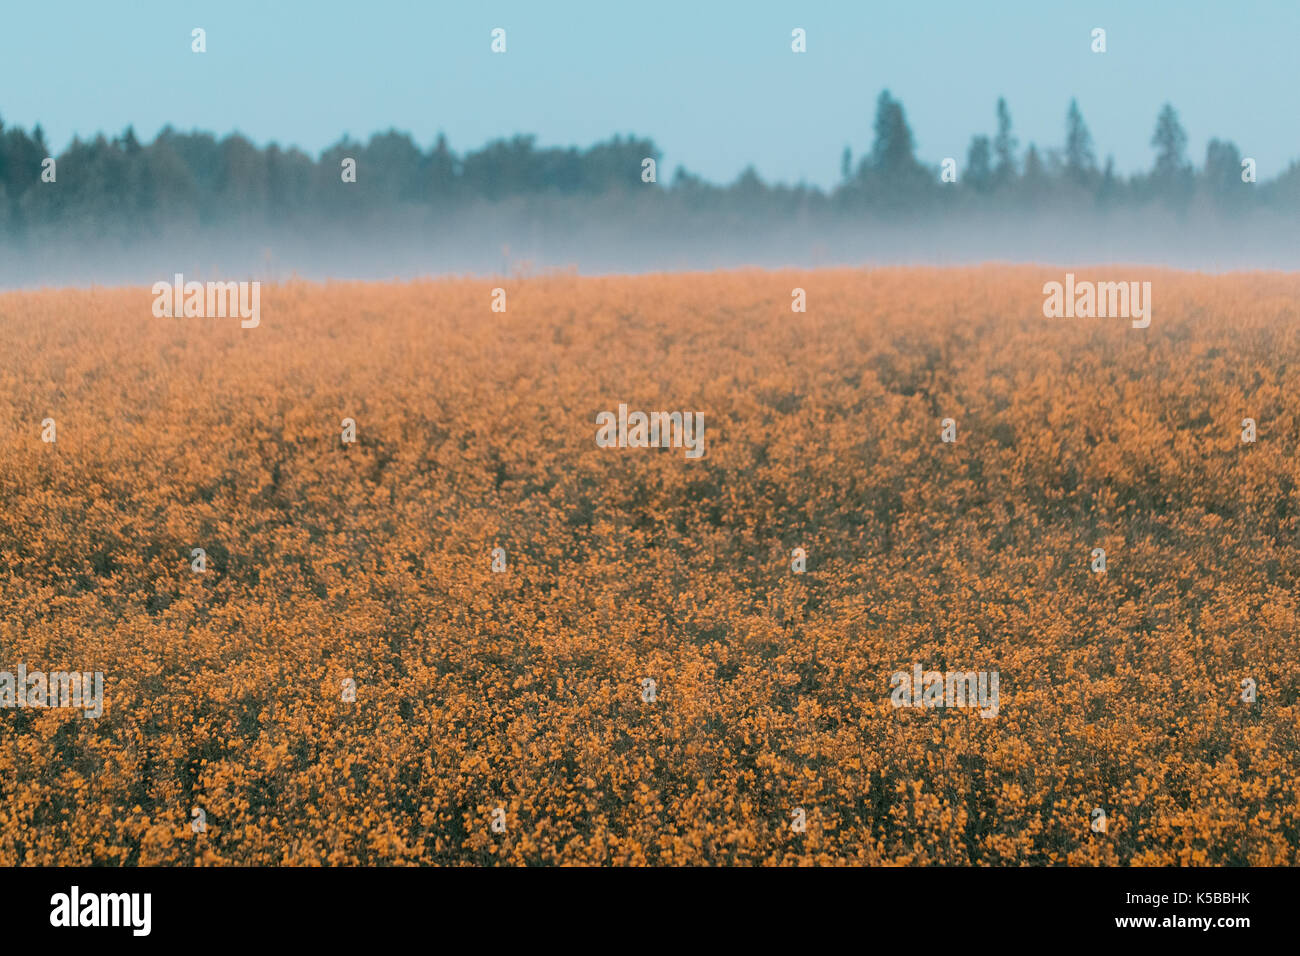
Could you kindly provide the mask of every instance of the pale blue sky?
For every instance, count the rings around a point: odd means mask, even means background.
[[[1295,0],[1020,2],[707,2],[460,2],[225,0],[73,0],[56,5],[9,2],[0,14],[0,118],[25,127],[41,122],[53,147],[61,150],[74,134],[117,133],[130,123],[146,139],[167,124],[296,145],[314,154],[346,133],[361,138],[395,125],[426,147],[441,129],[458,152],[519,132],[536,133],[542,145],[586,145],[618,132],[652,136],[664,154],[667,173],[679,163],[713,181],[730,181],[751,161],[764,178],[829,185],[837,178],[842,147],[868,148],[875,97],[885,87],[903,101],[922,159],[963,158],[972,133],[993,131],[995,98],[1006,95],[1021,143],[1060,144],[1068,99],[1077,95],[1101,159],[1112,153],[1122,173],[1147,168],[1156,112],[1167,99],[1180,111],[1198,165],[1210,135],[1232,139],[1269,179],[1300,153],[1300,85],[1294,47],[1300,37],[1300,3]],[[1108,30],[1108,53],[1094,55],[1088,47],[1094,26]],[[190,53],[190,29],[207,29],[208,53]],[[508,53],[490,53],[490,30],[507,29]],[[807,30],[808,53],[790,53],[790,30]]]

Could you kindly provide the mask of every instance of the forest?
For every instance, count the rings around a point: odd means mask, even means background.
[[[856,158],[848,146],[838,160],[839,178],[834,188],[764,182],[751,165],[730,184],[711,183],[683,168],[656,171],[653,183],[643,180],[644,160],[663,158],[652,138],[619,134],[586,148],[539,146],[535,136],[521,134],[457,153],[441,133],[424,149],[410,133],[391,129],[361,142],[345,136],[316,156],[274,143],[260,147],[241,135],[163,128],[151,142],[142,142],[131,127],[115,135],[75,140],[56,157],[39,124],[29,131],[0,122],[0,239],[148,237],[224,228],[267,227],[303,230],[323,223],[352,224],[383,221],[398,214],[424,221],[478,206],[545,197],[580,210],[600,197],[602,213],[647,190],[675,216],[689,219],[736,215],[849,221],[935,217],[980,211],[1008,213],[1042,210],[1045,205],[1097,210],[1150,208],[1236,218],[1257,209],[1300,207],[1300,164],[1256,183],[1253,161],[1231,142],[1212,138],[1198,167],[1188,155],[1188,136],[1171,104],[1159,111],[1152,135],[1153,164],[1149,170],[1128,176],[1117,173],[1112,158],[1101,159],[1076,101],[1069,103],[1060,146],[1019,145],[1008,103],[1000,97],[990,115],[991,132],[975,135],[945,177],[943,157],[919,158],[903,105],[885,89],[876,99],[871,148]],[[355,161],[355,182],[344,181],[345,159]]]

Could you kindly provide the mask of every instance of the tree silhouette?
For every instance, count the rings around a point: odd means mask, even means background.
[[[871,154],[872,165],[876,171],[887,176],[901,177],[910,174],[915,166],[913,135],[906,121],[902,105],[892,98],[888,90],[883,90],[878,98],[874,129],[875,137]]]
[[[1240,194],[1242,158],[1235,144],[1211,138],[1207,146],[1203,177],[1207,190],[1217,198]]]
[[[1016,166],[1015,153],[1018,143],[1012,132],[1012,125],[1010,113],[1004,98],[999,97],[996,108],[997,120],[997,133],[992,144],[995,157],[994,179],[998,186],[1005,187],[1013,181],[1016,175]]]
[[[993,185],[992,149],[989,137],[984,135],[977,135],[972,139],[968,152],[964,179],[969,186],[980,193],[986,191]]]
[[[1067,177],[1073,182],[1080,185],[1087,185],[1096,171],[1096,165],[1091,136],[1085,124],[1076,99],[1071,99],[1066,119],[1065,170]]]
[[[1157,153],[1152,173],[1153,192],[1172,203],[1180,204],[1188,199],[1194,186],[1194,171],[1186,156],[1187,136],[1173,107],[1166,102],[1159,113],[1151,142]]]

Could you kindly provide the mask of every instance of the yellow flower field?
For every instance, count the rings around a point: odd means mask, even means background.
[[[154,318],[149,288],[9,292],[0,306],[0,670],[103,672],[103,717],[58,708],[0,707],[0,865],[105,864],[1300,864],[1300,414],[1300,276],[1099,268],[1095,276],[1152,280],[1153,321],[1044,318],[1042,287],[1065,270],[990,268],[846,270],[265,285],[256,329],[229,318]],[[707,453],[691,460],[679,449],[598,447],[595,416],[618,407],[702,412]],[[913,669],[999,672],[1000,709],[894,708],[890,675]],[[794,288],[806,290],[807,313],[790,311]],[[341,441],[342,419],[356,421],[356,443]],[[1242,442],[1244,418],[1258,423],[1257,442]],[[955,421],[956,443],[939,440],[944,418]],[[506,290],[506,312],[492,312],[493,288]]]

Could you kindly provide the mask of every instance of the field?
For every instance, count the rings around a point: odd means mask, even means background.
[[[228,318],[154,318],[148,288],[3,293],[0,307],[0,670],[104,672],[103,716],[59,708],[0,708],[0,864],[1300,864],[1300,496],[1300,276],[1104,269],[1096,277],[1152,280],[1153,321],[1044,318],[1042,286],[1065,270],[992,267],[584,278],[569,275],[389,284],[265,285],[257,329]],[[596,445],[597,414],[627,408],[702,412],[706,453]],[[894,708],[890,675],[915,668],[999,673],[997,715],[966,707]],[[793,288],[807,290],[807,313],[791,312]],[[342,419],[356,421],[356,443],[342,441]],[[1257,422],[1257,441],[1242,442],[1244,418]]]

